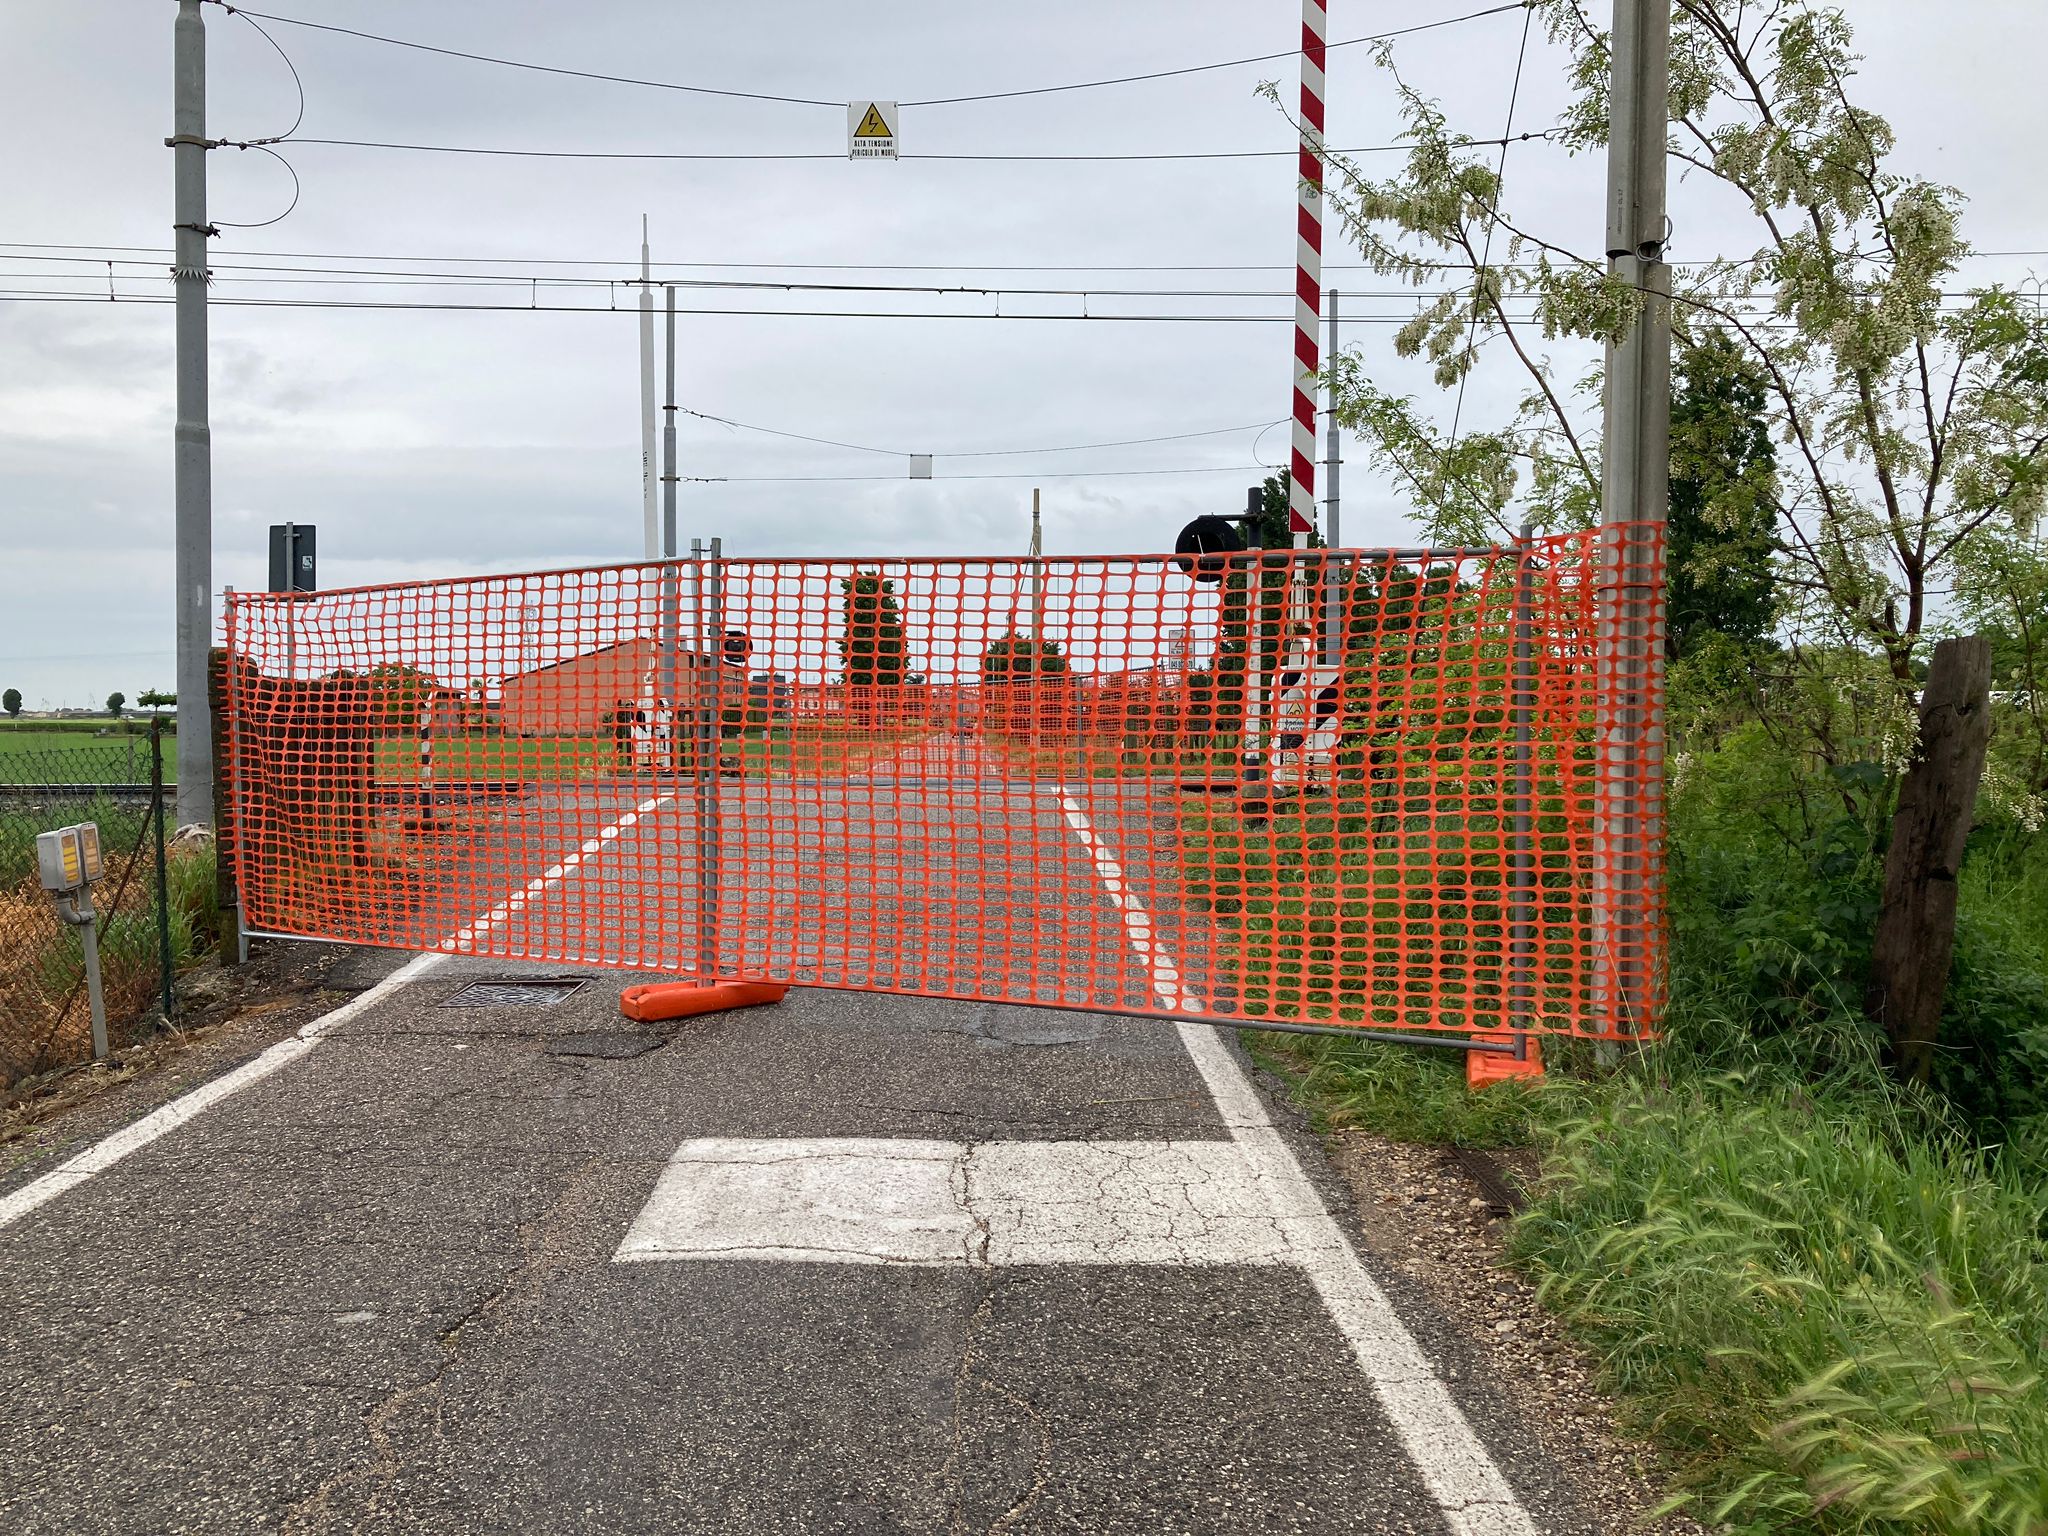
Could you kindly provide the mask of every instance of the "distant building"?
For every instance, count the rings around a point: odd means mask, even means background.
[[[507,733],[523,736],[597,735],[616,727],[619,716],[651,704],[667,691],[657,673],[659,650],[653,638],[642,635],[502,679],[494,722]],[[731,704],[741,705],[748,687],[742,672],[733,683]],[[678,660],[683,669],[709,663],[709,659],[695,652],[684,652]]]
[[[653,638],[640,636],[503,679],[498,709],[499,721],[505,732],[525,736],[592,735],[605,729],[608,717],[621,707],[637,703],[652,672],[657,652]]]

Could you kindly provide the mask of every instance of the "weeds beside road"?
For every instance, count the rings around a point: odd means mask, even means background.
[[[1808,851],[1724,835],[1698,797],[1680,805],[1674,828],[1672,1000],[1664,1038],[1603,1071],[1587,1048],[1552,1041],[1548,1080],[1469,1093],[1455,1052],[1423,1053],[1340,1039],[1254,1037],[1324,1123],[1415,1141],[1537,1149],[1544,1171],[1510,1248],[1591,1353],[1637,1429],[1653,1436],[1677,1462],[1675,1494],[1697,1516],[1741,1533],[1933,1531],[1943,1536],[2035,1536],[2048,1529],[2048,1091],[2048,1008],[2048,848],[2039,837],[1987,826],[1965,864],[1961,937],[1939,1090],[1901,1088],[1880,1064],[1880,1036],[1855,1007],[1868,946],[1869,855],[1843,857],[1843,828],[1824,829]]]

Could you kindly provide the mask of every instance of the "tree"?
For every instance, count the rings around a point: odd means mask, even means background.
[[[118,718],[122,715],[127,702],[125,693],[116,690],[106,698],[106,707],[111,716]]]
[[[356,683],[365,687],[371,712],[385,724],[394,727],[412,727],[417,725],[421,713],[442,691],[436,679],[423,669],[409,664],[392,662],[374,665],[363,673],[343,668],[329,675],[331,681]]]
[[[844,683],[859,687],[899,687],[906,678],[907,645],[894,581],[872,571],[859,571],[839,582],[843,595],[843,630],[838,642]]]
[[[1681,348],[1717,333],[1740,352],[1763,388],[1768,424],[1787,449],[1773,506],[1783,555],[1783,619],[1806,634],[1876,650],[1909,703],[1931,604],[1984,538],[2031,521],[2048,493],[2048,320],[2003,288],[1961,288],[1960,194],[1889,167],[1893,130],[1848,95],[1856,61],[1840,11],[1720,0],[1673,0],[1672,157],[1733,191],[1756,218],[1755,249],[1676,271],[1673,323]],[[1599,511],[1598,370],[1568,380],[1547,350],[1555,340],[1596,345],[1626,335],[1641,299],[1594,260],[1522,225],[1502,204],[1498,170],[1449,126],[1440,107],[1408,87],[1384,45],[1378,58],[1393,80],[1414,146],[1402,171],[1376,182],[1332,154],[1337,217],[1379,273],[1439,290],[1395,336],[1397,351],[1431,361],[1438,386],[1456,391],[1484,352],[1499,351],[1525,379],[1526,393],[1512,418],[1480,430],[1446,432],[1415,401],[1378,388],[1356,356],[1332,358],[1328,377],[1339,419],[1357,431],[1369,456],[1409,488],[1432,535],[1461,542],[1506,534],[1527,514],[1548,527],[1586,526]],[[1608,112],[1609,42],[1579,0],[1536,0],[1537,12],[1572,55],[1572,96],[1551,134],[1575,151],[1604,146]]]
[[[1035,657],[1032,638],[1013,629],[1004,635],[989,642],[980,661],[980,675],[984,683],[1002,683],[1035,677],[1051,678],[1069,674],[1071,669],[1060,642],[1042,637],[1037,644]]]
[[[1759,697],[1759,722],[1807,795],[1855,776],[1875,781],[1867,800],[1887,804],[1914,749],[1920,683],[1938,599],[2030,536],[2048,497],[2048,317],[2007,289],[1964,284],[1960,193],[1893,167],[1894,131],[1849,94],[1857,60],[1839,8],[1730,0],[1672,0],[1670,157],[1751,212],[1754,240],[1672,272],[1674,345],[1697,415],[1674,412],[1672,605],[1681,649],[1711,631],[1762,634],[1784,644],[1783,676]],[[1411,492],[1431,538],[1469,543],[1508,535],[1526,516],[1551,529],[1588,526],[1600,513],[1599,347],[1627,336],[1644,298],[1555,229],[1534,230],[1505,205],[1499,163],[1402,79],[1389,46],[1377,53],[1401,103],[1412,148],[1403,167],[1380,181],[1330,155],[1336,216],[1379,274],[1435,290],[1393,338],[1401,355],[1429,362],[1436,387],[1459,396],[1481,357],[1497,356],[1523,380],[1514,411],[1473,428],[1378,386],[1356,356],[1333,358],[1326,376],[1338,419],[1358,432],[1365,453]],[[1572,57],[1570,98],[1548,136],[1574,152],[1604,148],[1609,124],[1610,41],[1582,0],[1531,0],[1536,14]],[[2020,634],[1999,653],[2015,673],[2000,709],[2041,692],[2026,618],[2002,603]],[[1774,589],[1715,560],[1759,555],[1768,508]],[[1759,395],[1777,463],[1768,467],[1745,417]]]
[[[10,687],[0,694],[0,705],[10,717],[18,717],[22,711],[23,699],[19,689]]]
[[[1778,557],[1775,453],[1765,415],[1766,381],[1737,343],[1720,331],[1710,331],[1681,349],[1674,363],[1669,524],[1667,530],[1667,651],[1673,661],[1689,653],[1708,635],[1719,634],[1750,650],[1764,645],[1776,623],[1779,603],[1774,565]]]
[[[174,707],[177,701],[175,694],[152,689],[144,691],[138,695],[137,703],[141,706],[148,708],[154,713],[166,707]]]

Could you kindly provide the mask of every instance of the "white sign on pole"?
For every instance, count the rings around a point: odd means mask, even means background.
[[[910,461],[909,472],[911,479],[933,479],[933,454],[913,454],[908,457]]]
[[[857,100],[848,103],[848,158],[898,158],[899,114],[897,103],[890,101]]]

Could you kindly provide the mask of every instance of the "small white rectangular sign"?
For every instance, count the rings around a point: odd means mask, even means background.
[[[848,158],[898,158],[899,114],[897,103],[890,101],[857,100],[848,103]]]

